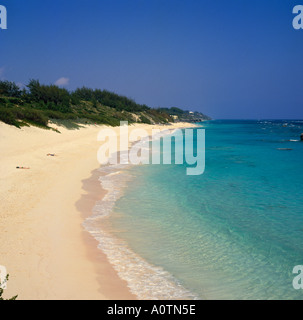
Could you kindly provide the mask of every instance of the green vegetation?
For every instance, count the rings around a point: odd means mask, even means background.
[[[170,108],[161,108],[157,109],[158,112],[162,112],[166,113],[175,118],[175,120],[179,121],[192,122],[200,122],[206,120],[211,120],[211,118],[199,112],[185,111],[181,109],[174,107]]]
[[[4,299],[3,297],[3,293],[4,291],[1,286],[3,286],[5,282],[6,283],[7,283],[9,279],[9,275],[7,275],[5,280],[4,283],[0,283],[0,301],[7,300],[16,300],[18,296],[17,295],[9,299]]]
[[[157,109],[167,113],[171,115],[182,116],[185,112],[185,111],[179,108],[175,107],[170,107],[172,108],[161,108]]]
[[[47,129],[51,129],[48,125],[50,121],[56,124],[65,126],[71,129],[79,128],[83,124],[104,124],[114,126],[120,125],[120,121],[127,121],[130,123],[138,122],[151,124],[154,123],[167,123],[173,120],[171,116],[164,111],[152,109],[145,105],[138,104],[131,99],[106,90],[92,89],[84,87],[71,92],[55,85],[43,85],[37,80],[30,80],[26,88],[21,90],[14,82],[4,81],[0,81],[0,121],[19,128],[23,126],[34,125]]]

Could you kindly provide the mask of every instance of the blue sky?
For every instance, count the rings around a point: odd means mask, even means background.
[[[292,26],[294,5],[303,4],[303,0],[292,1],[280,0],[134,0],[25,0],[0,0],[0,4],[6,6],[8,13],[8,30],[0,30],[0,78],[26,84],[31,77],[47,84],[56,82],[70,90],[83,86],[106,89],[131,97],[139,103],[145,103],[152,107],[180,107],[185,109],[201,111],[215,118],[282,118],[303,119],[303,30],[294,30]]]

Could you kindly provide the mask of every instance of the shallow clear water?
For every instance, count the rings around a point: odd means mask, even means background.
[[[206,170],[202,176],[186,176],[185,165],[144,165],[124,168],[124,172],[132,181],[127,186],[113,206],[114,210],[109,219],[115,239],[120,239],[138,258],[168,275],[173,276],[171,280],[200,299],[303,299],[303,290],[294,290],[292,284],[293,277],[292,270],[295,265],[303,264],[303,198],[301,189],[303,178],[303,142],[298,141],[303,130],[303,121],[210,121],[200,125],[206,129]],[[157,290],[161,292],[161,282],[157,279]],[[137,289],[142,283],[144,277],[136,283]],[[119,264],[125,263],[121,257]]]

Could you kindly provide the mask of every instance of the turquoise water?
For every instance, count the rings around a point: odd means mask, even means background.
[[[292,272],[294,265],[303,265],[303,198],[302,193],[303,169],[303,142],[298,141],[303,130],[303,121],[209,121],[200,125],[206,129],[206,165],[205,174],[198,176],[186,176],[185,165],[149,165],[129,167],[126,171],[133,181],[127,185],[122,196],[115,202],[114,211],[110,218],[112,228],[119,231],[115,235],[124,240],[132,250],[150,264],[166,271],[183,287],[200,299],[303,299],[303,290],[294,290],[292,284],[294,276]]]

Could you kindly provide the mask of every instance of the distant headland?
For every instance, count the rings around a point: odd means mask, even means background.
[[[106,90],[94,89],[84,87],[71,91],[53,84],[49,85],[43,85],[37,80],[30,80],[26,86],[21,88],[15,82],[5,81],[0,81],[0,121],[18,127],[34,125],[46,129],[51,129],[48,125],[49,121],[70,128],[77,128],[83,124],[102,124],[116,126],[120,124],[120,121],[127,121],[131,123],[160,124],[166,124],[172,122],[198,122],[211,119],[202,113],[191,111],[185,111],[176,107],[168,108],[151,108],[144,104],[139,104],[127,97]]]

